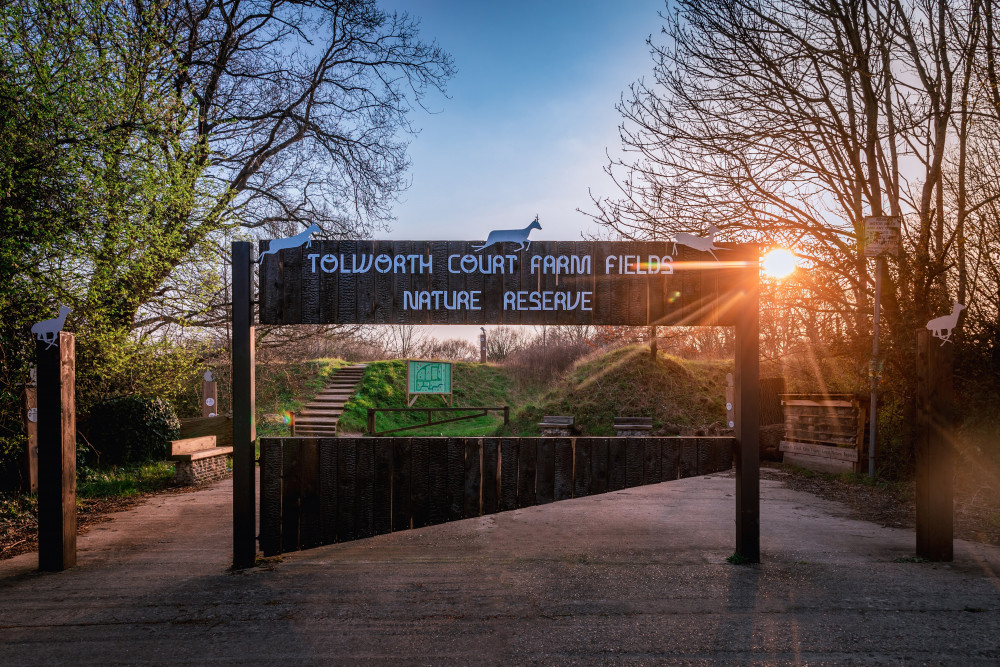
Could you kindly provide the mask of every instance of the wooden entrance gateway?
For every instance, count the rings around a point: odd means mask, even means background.
[[[669,242],[550,242],[477,244],[465,241],[316,241],[294,248],[285,241],[260,243],[257,281],[252,243],[233,243],[234,567],[251,567],[256,557],[254,378],[254,325],[260,324],[549,324],[734,326],[736,335],[735,438],[266,438],[262,440],[261,547],[268,554],[543,503],[727,469],[730,452],[736,452],[736,554],[751,562],[759,562],[759,417],[758,248],[754,245],[712,244],[704,251]],[[254,283],[259,282],[259,298],[254,301]]]

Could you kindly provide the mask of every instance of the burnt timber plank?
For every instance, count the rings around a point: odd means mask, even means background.
[[[357,323],[368,324],[375,322],[375,277],[376,273],[373,269],[356,275],[356,311]],[[371,256],[373,262],[375,245],[373,241],[357,241],[356,246],[358,254],[364,256]]]
[[[626,466],[625,487],[631,487],[640,486],[643,482],[644,448],[643,438],[635,437],[629,437],[626,442]]]
[[[591,486],[590,493],[595,494],[606,493],[609,489],[609,442],[607,438],[590,438],[591,444]]]
[[[392,487],[392,528],[394,532],[411,528],[410,484],[411,472],[411,442],[409,438],[392,438],[393,462]]]
[[[465,471],[464,463],[465,457],[465,439],[452,437],[448,439],[446,446],[447,450],[447,476],[448,510],[447,520],[451,521],[463,518],[464,506],[464,493]]]
[[[716,472],[728,471],[733,466],[733,457],[735,445],[735,440],[729,436],[715,439],[715,450]]]
[[[282,319],[284,323],[293,324],[300,323],[302,318],[302,283],[301,279],[302,253],[302,247],[281,250],[278,254],[282,256],[283,276],[284,281],[283,296]]]
[[[410,276],[410,282],[409,289],[414,292],[430,291],[432,269],[424,268],[423,263],[430,259],[433,267],[433,261],[431,257],[429,243],[425,241],[413,241],[411,245],[411,253],[421,258],[414,264],[407,262],[407,269],[413,271]],[[425,325],[430,323],[430,309],[424,309],[407,311],[407,323]]]
[[[632,255],[634,266],[629,269],[637,274],[628,276],[628,322],[638,322],[643,323],[648,322],[648,276],[638,273],[646,270],[643,265],[643,249],[648,244],[634,242],[628,245]]]
[[[488,514],[497,513],[499,501],[498,495],[499,438],[482,438],[483,453],[482,488],[482,514]]]
[[[574,442],[574,486],[573,493],[574,497],[583,497],[591,494],[592,480],[591,455],[593,443],[591,438],[576,438]]]
[[[343,323],[352,322],[357,322],[358,308],[358,277],[353,271],[358,258],[358,242],[351,240],[341,240],[338,244],[338,260],[341,264],[338,272],[334,274],[337,280],[338,298],[338,321]],[[348,272],[349,268],[353,272]]]
[[[697,474],[702,475],[714,472],[714,454],[712,441],[708,438],[696,438],[697,455]]]
[[[374,536],[374,458],[373,441],[368,438],[352,438],[357,451],[356,503],[355,522],[355,528],[357,539]]]
[[[374,280],[375,299],[374,304],[374,322],[379,324],[392,323],[393,295],[393,274],[391,269],[384,273],[375,269]],[[374,245],[376,258],[382,255],[392,256],[393,250],[393,241],[376,241]]]
[[[504,292],[516,292],[522,288],[520,279],[521,265],[521,260],[520,253],[516,253],[513,262],[513,270],[504,272],[502,280],[502,287]],[[515,325],[520,324],[520,311],[513,309],[507,310],[505,305],[501,305],[501,319],[498,321],[506,325]],[[505,261],[505,269],[511,269],[510,265]]]
[[[306,549],[318,546],[322,543],[321,536],[319,478],[318,441],[314,438],[305,438],[300,440],[299,448],[300,510],[300,547]]]
[[[412,523],[414,529],[429,525],[429,463],[430,449],[432,440],[429,438],[413,437],[411,448],[411,472],[410,495]]]
[[[466,519],[481,516],[482,455],[481,444],[479,438],[466,438],[465,443],[465,477],[464,508],[463,515]]]
[[[449,288],[449,273],[446,271],[434,271],[430,277],[430,291],[446,292]],[[434,257],[447,257],[449,253],[448,248],[448,243],[444,241],[432,241],[429,245],[430,254]],[[449,313],[441,307],[432,311],[430,315],[430,324],[435,325],[449,324]]]
[[[321,537],[323,544],[331,544],[337,541],[337,521],[338,473],[337,464],[338,442],[335,438],[324,438],[319,440],[319,468],[321,505],[320,509]]]
[[[500,323],[503,305],[502,298],[504,273],[498,270],[497,263],[504,264],[502,249],[499,245],[484,250],[482,254],[490,270],[485,276],[482,303],[484,318],[485,323]]]
[[[608,491],[616,491],[625,488],[626,482],[626,460],[627,438],[608,438],[609,449],[608,468]]]
[[[664,438],[661,447],[661,481],[671,481],[679,478],[680,442],[680,438]]]
[[[315,324],[322,323],[320,306],[321,291],[321,277],[322,271],[312,272],[312,261],[306,257],[313,252],[307,249],[302,255],[303,259],[298,268],[302,299],[300,314],[301,323]]]
[[[459,270],[457,273],[448,273],[448,279],[447,290],[453,294],[466,289],[466,275]],[[464,256],[470,250],[468,242],[451,241],[447,242],[447,256],[455,255]],[[453,309],[447,313],[447,320],[448,324],[466,324],[466,314],[464,310]]]
[[[289,552],[299,550],[300,546],[299,537],[300,495],[299,466],[299,456],[300,440],[296,438],[289,438],[284,441],[282,463],[282,552]]]
[[[263,438],[261,444],[260,541],[260,547],[265,556],[273,556],[281,553],[281,492],[282,440]]]
[[[428,455],[428,525],[436,525],[447,521],[450,502],[447,483],[448,462],[447,439],[441,438],[433,438],[431,443]]]
[[[259,282],[260,298],[259,310],[262,321],[276,323],[281,321],[281,310],[283,298],[283,290],[282,269],[279,255],[272,254],[262,258],[259,273]],[[269,248],[270,241],[259,241],[258,258]]]
[[[536,498],[538,504],[544,504],[554,501],[554,477],[555,455],[553,438],[540,438],[537,443],[536,482]]]
[[[698,455],[697,438],[689,437],[683,437],[678,439],[680,440],[680,451],[679,474],[680,478],[687,478],[697,475],[698,463]]]
[[[554,450],[554,478],[553,499],[557,501],[572,498],[574,489],[573,478],[573,440],[569,438],[551,438]]]
[[[401,271],[395,271],[395,261],[392,273],[392,297],[393,311],[391,319],[393,324],[409,324],[410,312],[404,309],[404,303],[405,293],[410,290],[412,277],[409,271],[409,265],[408,261],[405,269]],[[394,246],[394,256],[407,256],[412,254],[412,243],[408,241],[395,241]]]
[[[537,457],[537,450],[538,438],[520,438],[518,446],[517,507],[529,507],[537,504],[536,487]]]
[[[377,535],[391,532],[392,524],[391,508],[392,476],[393,463],[392,458],[392,445],[391,440],[383,439],[370,439],[373,444],[374,467],[373,490],[373,534]]]
[[[642,438],[643,444],[643,485],[659,483],[661,480],[661,470],[660,472],[662,438],[650,437]]]
[[[518,444],[518,438],[503,438],[500,442],[500,482],[499,511],[506,511],[516,509],[517,505]]]
[[[356,539],[357,471],[358,452],[354,442],[355,438],[342,439],[338,447],[338,489],[337,512],[338,541],[342,542]]]

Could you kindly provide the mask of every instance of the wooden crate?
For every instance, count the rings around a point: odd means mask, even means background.
[[[783,461],[814,470],[830,472],[861,472],[866,468],[867,456],[865,433],[868,409],[868,404],[854,395],[846,394],[818,395],[814,394],[782,394],[781,399],[785,417],[785,438],[778,447],[783,454]]]

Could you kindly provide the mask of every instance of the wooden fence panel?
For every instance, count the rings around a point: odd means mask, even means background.
[[[537,448],[536,479],[536,499],[538,504],[544,504],[554,501],[554,477],[555,455],[553,438],[546,438],[538,439]]]
[[[573,475],[574,471],[573,462],[573,438],[553,438],[554,452],[554,480],[553,499],[557,501],[573,498],[574,484]]]
[[[506,511],[516,509],[517,505],[518,444],[518,440],[514,438],[503,438],[500,442],[500,482],[499,511]]]
[[[662,443],[661,452],[661,481],[670,481],[679,479],[680,440],[676,438],[664,438]]]
[[[481,486],[482,456],[481,443],[478,438],[467,438],[465,444],[465,483],[464,518],[471,518],[481,516]]]
[[[591,438],[591,465],[592,469],[590,491],[591,494],[598,494],[607,492],[609,489],[609,440],[606,438]]]
[[[517,507],[529,507],[537,504],[536,487],[537,459],[537,450],[538,438],[520,438],[518,452]]]
[[[482,515],[497,513],[499,503],[498,494],[499,443],[499,438],[482,438],[483,455],[482,484]]]

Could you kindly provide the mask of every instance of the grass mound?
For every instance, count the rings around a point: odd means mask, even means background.
[[[613,421],[616,416],[653,417],[653,435],[691,434],[699,430],[720,429],[724,427],[726,374],[732,371],[732,361],[686,361],[660,354],[654,363],[650,358],[648,347],[635,345],[597,354],[584,358],[538,400],[518,411],[507,433],[521,435],[539,435],[538,423],[544,415],[573,415],[575,423],[584,435],[601,436],[614,435]]]
[[[406,360],[390,360],[369,363],[363,376],[358,394],[349,400],[340,419],[338,429],[342,433],[360,433],[366,430],[368,408],[407,408]],[[494,366],[453,361],[452,370],[453,407],[481,406],[496,407],[507,405],[513,410],[524,398],[523,390],[502,370]],[[399,432],[399,436],[458,436],[487,435],[502,424],[502,413],[492,411],[488,416]],[[381,432],[407,426],[415,426],[427,421],[426,412],[406,413],[379,413],[375,427]],[[414,408],[444,407],[448,404],[442,396],[421,396],[415,401]],[[434,420],[446,419],[462,414],[450,415],[446,411],[432,414]]]

